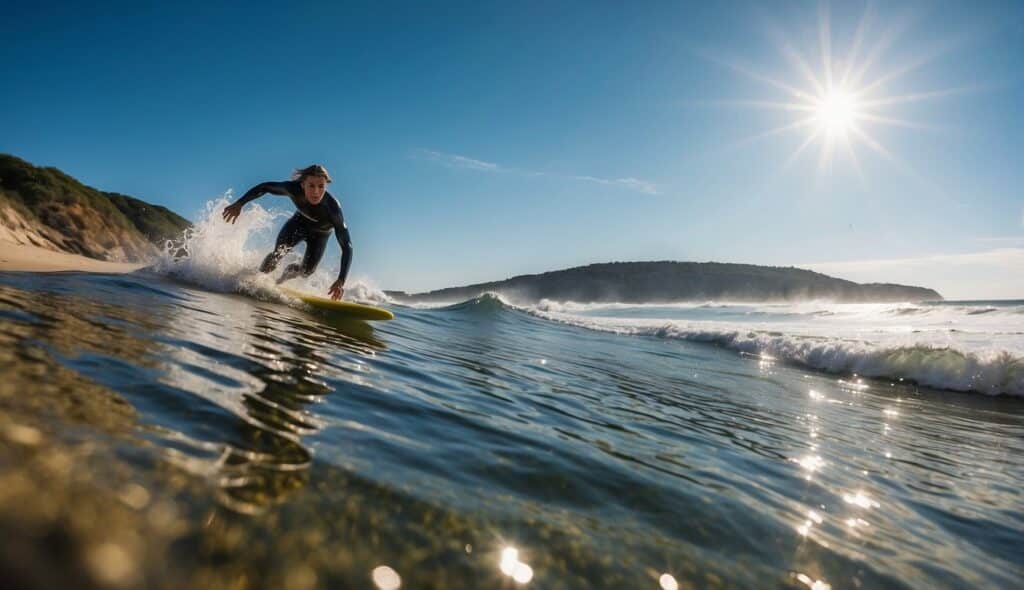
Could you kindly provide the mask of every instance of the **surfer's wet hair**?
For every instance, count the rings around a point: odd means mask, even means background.
[[[325,178],[327,183],[333,182],[326,168],[319,164],[313,164],[305,168],[299,168],[294,170],[290,180],[302,182],[307,176],[319,176]]]

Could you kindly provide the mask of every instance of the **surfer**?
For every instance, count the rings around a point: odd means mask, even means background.
[[[309,276],[314,272],[324,253],[330,233],[334,232],[342,251],[342,258],[338,278],[330,287],[328,293],[333,300],[340,299],[344,291],[344,285],[351,263],[353,250],[348,229],[339,203],[325,188],[332,180],[325,167],[314,164],[305,168],[295,170],[290,181],[280,182],[264,182],[253,187],[234,203],[223,209],[223,219],[229,223],[235,223],[245,204],[268,193],[289,197],[298,210],[283,226],[277,238],[275,248],[263,261],[259,270],[264,273],[272,272],[282,257],[301,241],[307,242],[302,263],[288,265],[277,282],[281,283],[299,276]]]

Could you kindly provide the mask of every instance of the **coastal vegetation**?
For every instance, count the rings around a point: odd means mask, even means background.
[[[168,209],[126,195],[101,191],[85,185],[55,167],[38,167],[12,155],[0,154],[0,239],[16,243],[32,245],[58,251],[69,252],[97,259],[122,262],[141,262],[155,254],[165,240],[176,238],[190,225],[188,221]]]

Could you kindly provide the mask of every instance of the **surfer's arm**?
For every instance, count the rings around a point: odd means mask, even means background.
[[[290,192],[285,182],[263,182],[249,189],[241,198],[236,201],[235,205],[243,205],[262,196],[267,193],[284,196],[290,196]]]
[[[331,286],[329,290],[330,295],[336,299],[340,298],[352,261],[353,249],[350,234],[339,206],[335,204],[331,209],[331,220],[334,227],[336,237],[342,252],[342,256],[341,263],[337,280]]]
[[[344,286],[351,263],[353,250],[347,229],[343,231],[336,228],[336,235],[342,250],[342,258],[338,277],[334,283],[329,287],[329,295],[335,300],[340,299],[344,291]]]
[[[241,212],[242,207],[247,203],[260,197],[267,193],[285,196],[290,196],[290,192],[285,182],[263,182],[251,188],[240,198],[235,202],[225,208],[222,215],[226,222],[233,223],[237,219]]]
[[[341,226],[335,226],[335,234],[342,251],[342,259],[337,282],[344,285],[346,279],[351,265],[353,249],[349,232],[343,220]]]

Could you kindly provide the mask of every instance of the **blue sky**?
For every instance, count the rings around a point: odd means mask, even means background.
[[[706,260],[806,266],[861,281],[891,281],[932,286],[948,297],[1024,297],[1024,144],[1024,4],[1017,2],[789,2],[645,3],[589,2],[304,4],[301,8],[258,4],[14,6],[0,25],[5,90],[0,95],[0,149],[41,165],[54,165],[94,187],[138,196],[194,218],[208,201],[230,188],[238,193],[263,180],[284,179],[292,168],[318,161],[330,169],[356,244],[352,276],[370,278],[381,287],[416,291],[611,260]],[[826,132],[793,155],[823,123],[813,104],[792,91],[815,94],[800,62],[818,79],[867,66],[853,92],[881,79],[857,108],[873,118],[857,122],[871,143],[846,129],[852,148],[821,160]],[[816,122],[771,133],[809,117]],[[324,263],[336,269],[338,252],[332,251]],[[266,196],[261,205],[285,205]]]

